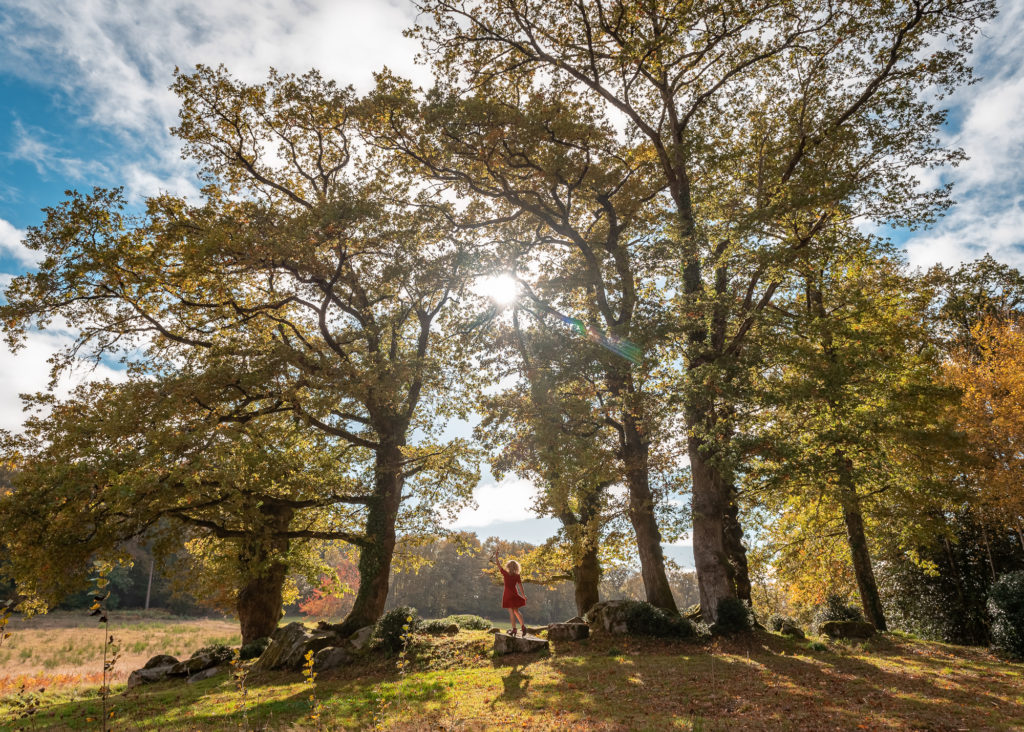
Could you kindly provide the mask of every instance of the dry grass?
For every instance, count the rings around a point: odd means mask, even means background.
[[[57,612],[29,618],[13,617],[8,628],[11,635],[0,649],[0,697],[24,686],[33,689],[101,684],[104,631],[95,620],[83,612]],[[162,611],[115,611],[109,611],[110,630],[122,652],[114,671],[114,682],[123,682],[131,670],[141,667],[153,655],[164,653],[178,657],[189,656],[196,648],[215,643],[237,645],[240,640],[237,621],[181,618]]]

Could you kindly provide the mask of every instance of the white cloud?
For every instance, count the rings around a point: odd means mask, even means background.
[[[529,481],[513,477],[508,477],[496,483],[486,483],[477,486],[474,491],[474,498],[477,504],[476,508],[466,507],[458,516],[451,528],[482,527],[497,523],[503,523],[537,518],[532,509],[538,489]]]
[[[24,246],[22,242],[26,232],[15,227],[5,219],[0,219],[0,256],[7,256],[11,257],[24,267],[33,267],[37,265],[41,258],[38,252],[33,251]],[[0,289],[5,288],[10,279],[0,282]]]
[[[971,158],[955,170],[924,176],[929,185],[952,180],[957,204],[933,229],[913,236],[906,244],[912,265],[927,266],[937,263],[952,265],[978,258],[987,252],[999,260],[1017,267],[1024,267],[1024,129],[1019,122],[1019,113],[1024,107],[1024,44],[1020,43],[1019,29],[1024,22],[1024,0],[1001,3],[999,17],[985,29],[985,36],[979,37],[974,61],[976,69],[984,81],[959,91],[950,100],[954,120],[960,119],[959,126],[948,135],[946,142],[962,147]]]
[[[14,354],[6,348],[0,348],[0,373],[3,377],[0,381],[0,429],[20,432],[25,416],[19,395],[35,393],[46,389],[50,378],[50,365],[47,360],[60,349],[66,347],[72,340],[65,332],[35,332],[28,335],[24,347]],[[66,397],[74,387],[86,381],[107,378],[116,381],[124,380],[124,373],[101,365],[94,369],[84,367],[60,379],[54,392],[59,397]]]
[[[385,66],[427,84],[427,71],[413,61],[419,45],[401,33],[416,20],[414,7],[405,0],[366,1],[360,0],[148,0],[126,3],[115,0],[6,0],[0,30],[5,42],[0,54],[0,71],[48,89],[59,91],[86,124],[111,131],[122,145],[100,180],[90,182],[126,186],[130,194],[147,195],[163,190],[185,195],[196,193],[192,167],[178,158],[178,146],[167,130],[177,122],[178,100],[168,89],[175,66],[188,69],[199,63],[215,66],[224,63],[233,74],[251,82],[264,79],[271,65],[281,71],[300,73],[316,67],[328,77],[365,91],[372,85],[372,73]],[[59,153],[38,131],[21,136],[10,153],[44,169],[60,163],[81,172],[87,163]]]

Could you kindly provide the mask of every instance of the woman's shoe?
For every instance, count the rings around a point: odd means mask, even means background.
[[[516,635],[516,629],[517,628],[513,627],[507,631],[505,632],[509,635],[513,637]]]

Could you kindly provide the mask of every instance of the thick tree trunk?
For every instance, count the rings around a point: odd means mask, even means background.
[[[243,579],[237,595],[236,610],[239,619],[243,644],[269,636],[274,632],[281,617],[283,588],[288,569],[284,558],[289,546],[289,540],[280,536],[288,529],[295,510],[289,507],[265,503],[259,507],[262,526],[255,527],[251,536],[245,540],[241,549],[239,559]]]
[[[673,612],[678,612],[666,573],[660,533],[654,510],[654,499],[649,483],[648,451],[646,445],[631,444],[628,436],[624,451],[626,466],[626,482],[629,493],[629,516],[636,538],[647,602],[655,606]]]
[[[734,573],[734,580],[736,596],[749,604],[751,600],[751,587],[745,546],[743,542],[743,530],[739,518],[739,509],[737,492],[734,485],[730,485],[728,491],[728,502],[724,522],[724,542]]]
[[[239,589],[236,606],[241,628],[242,644],[272,635],[276,629],[281,616],[283,587],[287,573],[287,565],[282,562],[271,562],[261,571],[251,576]]]
[[[377,449],[375,464],[375,486],[373,495],[367,506],[366,536],[370,545],[361,548],[359,562],[360,583],[353,607],[342,623],[332,627],[342,636],[348,635],[366,626],[375,624],[383,613],[388,596],[390,573],[396,542],[396,524],[403,484],[401,446],[404,442],[399,438],[392,438]]]
[[[600,567],[598,557],[598,547],[595,543],[586,549],[573,569],[574,594],[578,615],[582,617],[595,605],[599,602]]]
[[[649,444],[638,421],[627,402],[634,396],[629,374],[614,371],[608,374],[608,381],[611,393],[624,403],[624,407],[621,411],[620,453],[624,466],[625,480],[629,495],[628,514],[635,533],[647,603],[678,613],[665,570],[660,531],[656,520],[654,500],[649,481]]]
[[[851,477],[849,461],[845,459],[844,465],[841,469],[841,501],[853,566],[864,613],[867,620],[873,624],[878,631],[886,632],[887,626],[871,562],[858,495],[850,483]]]
[[[736,597],[736,588],[733,569],[725,543],[725,518],[728,512],[729,488],[698,438],[691,434],[688,440],[688,453],[691,461],[692,487],[693,550],[698,582],[702,617],[705,622],[714,623],[717,619],[717,610],[719,602],[726,598]],[[696,415],[691,413],[687,424],[694,425]]]

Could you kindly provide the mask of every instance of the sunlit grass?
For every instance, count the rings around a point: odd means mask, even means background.
[[[645,730],[800,729],[1012,729],[1024,727],[1024,667],[997,659],[985,651],[888,636],[863,644],[825,644],[825,650],[810,650],[810,644],[768,634],[708,643],[596,636],[583,642],[554,644],[549,653],[494,658],[489,633],[464,631],[454,637],[417,637],[409,653],[410,672],[398,674],[394,657],[375,654],[349,668],[319,675],[316,692],[327,729],[460,729]],[[147,730],[237,729],[241,721],[241,699],[233,683],[223,676],[195,684],[170,683],[124,691],[123,683],[115,686],[114,704],[120,728]],[[247,717],[251,728],[308,729],[308,688],[297,671],[248,680]],[[84,677],[78,686],[51,686],[40,701],[43,706],[24,726],[34,729],[93,729],[85,720],[98,714],[95,684]],[[234,636],[234,628],[218,621],[182,621],[191,629],[189,649]],[[171,621],[148,631],[152,638],[177,639],[183,635]],[[51,643],[54,651],[70,654],[89,644],[69,638]],[[9,688],[6,700],[0,700],[0,727],[14,709]],[[147,653],[161,652],[157,639]],[[92,657],[80,671],[91,671]]]

